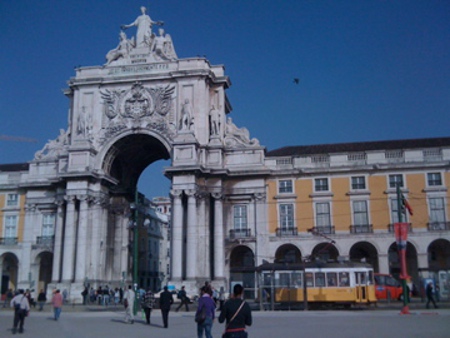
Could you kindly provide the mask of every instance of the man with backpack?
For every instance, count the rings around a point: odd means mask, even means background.
[[[24,329],[24,322],[25,318],[30,310],[30,306],[27,298],[24,293],[24,289],[20,289],[19,294],[14,297],[11,301],[10,306],[14,308],[14,317],[12,333],[14,334],[17,332],[17,328],[19,325],[19,333],[23,333]]]

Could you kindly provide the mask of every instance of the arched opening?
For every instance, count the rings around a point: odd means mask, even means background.
[[[253,251],[249,248],[245,246],[236,246],[232,251],[230,257],[230,291],[232,291],[234,285],[238,283],[244,286],[245,290],[245,298],[254,299],[256,295],[255,282],[255,274],[254,270],[255,266],[255,259]]]
[[[428,265],[429,269],[434,271],[445,270],[450,270],[450,241],[443,239],[437,239],[430,244],[427,251],[428,255]]]
[[[39,270],[38,281],[36,286],[36,290],[41,290],[41,289],[45,291],[47,290],[47,285],[52,282],[51,281],[52,277],[52,272],[53,254],[49,252],[44,252],[39,254],[37,258],[39,266]]]
[[[6,253],[1,257],[2,263],[2,268],[1,291],[2,295],[6,293],[9,288],[13,290],[17,289],[18,277],[18,259],[14,254],[10,253]]]
[[[365,242],[360,242],[353,245],[350,250],[349,255],[350,261],[360,262],[364,261],[372,265],[374,272],[379,272],[378,254],[376,249],[371,243]]]
[[[276,250],[274,263],[279,263],[292,264],[301,263],[302,259],[301,253],[299,249],[295,246],[291,244],[286,244],[281,246]]]
[[[112,189],[115,193],[124,194],[133,194],[136,188],[139,178],[145,169],[154,162],[161,160],[167,160],[171,157],[168,150],[157,138],[144,134],[132,134],[124,137],[115,142],[108,151],[104,159],[103,166],[103,170],[118,182]]]
[[[414,245],[409,242],[408,241],[406,249],[406,259],[407,271],[408,275],[412,278],[415,283],[419,282],[418,262],[417,257],[417,251]],[[393,275],[394,277],[398,279],[400,275],[401,269],[400,261],[398,253],[397,244],[393,243],[389,248],[388,254],[389,264],[389,273]]]
[[[110,202],[107,227],[107,247],[115,247],[116,234],[126,225],[128,229],[128,258],[127,263],[122,265],[121,271],[115,271],[114,253],[106,250],[106,266],[112,271],[105,271],[106,279],[110,276],[121,276],[122,280],[130,278],[137,279],[137,283],[144,288],[150,288],[155,291],[159,290],[161,286],[167,282],[168,274],[167,262],[160,263],[161,256],[159,238],[168,239],[167,235],[163,236],[162,232],[170,229],[160,229],[161,225],[151,203],[151,198],[163,195],[167,198],[171,181],[163,176],[164,166],[169,166],[170,152],[160,139],[146,134],[132,134],[119,139],[108,150],[104,158],[102,168],[110,178],[109,188],[110,194]]]
[[[312,259],[318,259],[324,261],[335,261],[337,260],[339,256],[339,252],[335,246],[331,243],[321,243],[317,245],[313,248],[312,255]]]

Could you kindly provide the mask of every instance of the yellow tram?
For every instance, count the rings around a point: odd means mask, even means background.
[[[275,264],[267,263],[259,266],[261,298],[264,302],[271,303],[273,308],[274,303],[279,304],[307,303],[308,307],[330,307],[341,306],[348,308],[354,305],[368,305],[376,303],[374,279],[374,274],[372,266],[366,263],[348,262],[327,263],[323,262],[311,262],[303,264]]]

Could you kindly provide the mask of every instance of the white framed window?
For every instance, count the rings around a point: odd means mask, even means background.
[[[402,188],[404,187],[403,175],[399,174],[392,174],[394,175],[389,175],[389,188],[395,189],[396,188],[398,183],[401,189]]]
[[[248,225],[247,212],[247,206],[245,205],[239,204],[241,205],[234,205],[233,207],[234,221],[234,230],[242,230],[247,229]]]
[[[352,190],[364,190],[366,189],[366,185],[365,178],[364,176],[354,176],[356,177],[351,177],[351,184]]]
[[[4,218],[4,237],[7,238],[13,238],[17,237],[18,215],[6,215]]]
[[[285,193],[293,193],[293,184],[292,180],[280,180],[279,183],[278,187],[278,191],[280,194]]]
[[[328,179],[326,178],[318,178],[313,182],[315,182],[314,186],[315,190],[315,192],[328,191],[329,191]]]
[[[327,227],[331,226],[330,202],[319,202],[315,204],[316,214],[316,226],[319,227]]]
[[[356,226],[369,225],[368,210],[367,201],[363,200],[359,200],[357,201],[353,201],[353,211],[354,225]]]
[[[281,229],[293,229],[294,227],[294,205],[290,203],[288,204],[280,204],[279,207],[279,214],[280,220],[279,224]]]
[[[440,197],[436,197],[438,198],[429,198],[430,218],[430,223],[437,223],[442,224],[446,222],[444,198]]]
[[[392,223],[396,223],[399,222],[398,211],[398,202],[397,198],[392,198],[391,200],[390,198],[391,213],[391,217]],[[405,212],[405,210],[401,210],[402,214],[402,221],[404,222],[408,220],[408,212]]]
[[[19,204],[19,195],[17,194],[7,194],[6,206],[8,207],[12,207],[20,205]]]
[[[43,214],[42,221],[42,236],[45,237],[50,237],[54,235],[54,233],[56,217],[55,213],[46,213],[48,214]]]
[[[442,186],[442,180],[441,173],[437,172],[435,173],[428,173],[427,176],[427,182],[428,186]]]

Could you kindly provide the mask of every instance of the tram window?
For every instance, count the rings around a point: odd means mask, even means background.
[[[314,286],[313,279],[313,273],[306,273],[306,283],[307,287],[312,287]]]
[[[325,273],[321,272],[316,272],[315,275],[315,286],[318,287],[324,287],[325,285]]]
[[[328,272],[327,275],[327,285],[330,286],[337,286],[337,274],[334,272]]]
[[[373,271],[369,271],[369,284],[374,284],[374,276]]]
[[[392,286],[396,287],[400,286],[400,284],[397,280],[390,276],[386,276],[385,283],[386,286]]]
[[[357,277],[361,280],[356,281],[359,283],[364,285],[365,283],[366,285],[366,273],[362,272],[360,272],[356,274],[360,277]]]
[[[280,273],[279,276],[279,284],[277,284],[281,287],[285,287],[290,286],[290,273]]]
[[[291,281],[294,286],[299,288],[302,287],[302,273],[299,273],[293,272],[291,276],[293,276],[292,277]]]
[[[339,275],[339,286],[341,287],[345,287],[349,286],[349,276],[347,272],[340,272]]]

